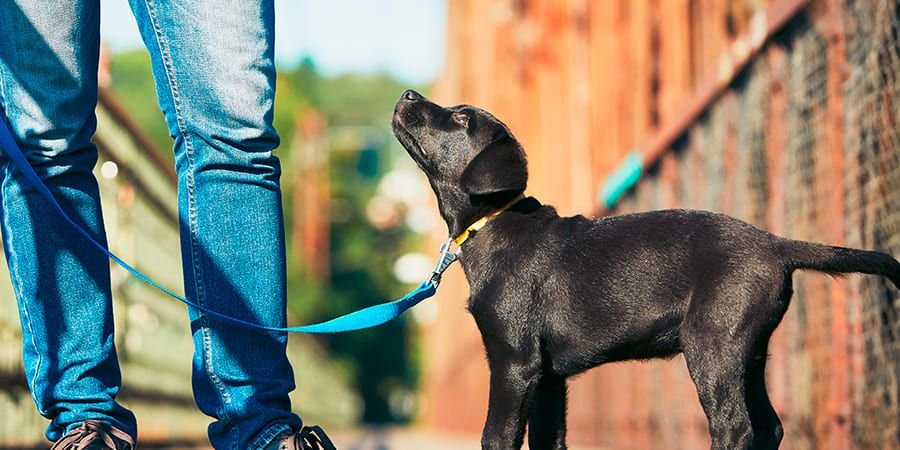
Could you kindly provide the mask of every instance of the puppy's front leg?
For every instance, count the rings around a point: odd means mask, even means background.
[[[491,450],[500,449],[520,449],[523,442],[528,407],[537,385],[538,372],[536,368],[518,364],[508,364],[498,367],[492,367],[491,373],[489,403],[487,419],[482,436],[482,448]]]
[[[537,386],[531,403],[528,422],[528,438],[529,448],[535,450],[543,449],[554,450],[566,450],[566,397],[567,391],[565,377],[543,374]]]

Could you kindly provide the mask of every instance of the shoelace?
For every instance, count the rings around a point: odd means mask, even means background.
[[[93,420],[87,420],[67,434],[53,445],[50,450],[81,450],[89,448],[90,445],[98,443],[99,440],[110,449],[121,450],[133,450],[132,438],[126,433],[116,428],[101,422]],[[118,438],[123,446],[120,447],[114,438]]]
[[[321,427],[316,425],[317,426],[304,426],[299,433],[296,434],[294,438],[298,449],[307,450],[336,450],[336,448],[331,440]]]

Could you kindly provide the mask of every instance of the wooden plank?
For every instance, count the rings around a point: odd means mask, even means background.
[[[619,2],[613,1],[594,2],[590,2],[590,63],[591,91],[590,95],[591,115],[592,171],[600,176],[612,171],[626,150],[619,137],[621,132],[618,122],[619,113],[615,100],[618,90],[616,73],[621,70],[616,52],[617,42],[614,24]]]
[[[831,320],[829,329],[830,339],[830,375],[828,388],[829,396],[825,408],[830,419],[832,428],[827,446],[831,448],[850,448],[852,444],[850,425],[851,404],[850,395],[851,382],[850,371],[850,327],[847,316],[848,306],[847,285],[840,278],[831,284],[830,299]],[[843,2],[839,0],[828,0],[825,11],[818,9],[821,19],[816,21],[825,24],[824,33],[828,43],[827,49],[828,77],[827,87],[828,97],[828,125],[825,130],[825,138],[831,165],[829,177],[833,180],[842,180],[844,176],[844,115],[843,86],[848,76],[845,48],[845,32],[843,24]],[[844,245],[844,222],[833,217],[845,217],[842,184],[833,184],[827,200],[828,215],[822,215],[829,244]]]
[[[536,0],[535,4],[539,26],[539,36],[537,44],[539,59],[535,66],[537,71],[537,109],[541,112],[538,125],[540,150],[534,155],[537,164],[532,166],[542,168],[531,173],[531,186],[542,194],[542,199],[558,208],[561,214],[572,214],[571,199],[568,181],[571,177],[569,128],[567,126],[568,119],[566,107],[570,93],[567,77],[570,67],[566,52],[567,45],[566,32],[569,25],[566,19],[565,3],[551,0]]]
[[[569,69],[567,79],[563,82],[569,86],[568,107],[567,111],[570,154],[569,165],[570,181],[568,194],[572,213],[590,211],[593,205],[592,188],[599,180],[595,180],[592,170],[591,134],[590,57],[589,18],[589,0],[568,0],[567,23],[567,38],[568,46],[567,57]]]
[[[690,54],[691,50],[690,43],[689,0],[684,0],[661,1],[659,8],[659,68],[659,103],[660,119],[664,122],[670,121],[678,115],[682,100],[690,94],[691,82]]]
[[[673,142],[687,130],[725,90],[737,75],[763,47],[770,37],[808,4],[810,0],[776,0],[764,12],[760,12],[753,21],[757,25],[751,25],[751,34],[740,38],[730,45],[727,51],[719,55],[716,64],[697,86],[693,95],[683,103],[680,115],[665,124],[639,147],[645,167],[649,167],[664,153],[670,150]],[[698,13],[705,19],[707,13],[692,9],[692,20],[696,20]],[[694,44],[695,50],[698,44]]]

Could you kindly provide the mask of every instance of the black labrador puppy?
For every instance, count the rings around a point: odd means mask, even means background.
[[[606,362],[674,356],[682,352],[708,420],[713,449],[777,448],[784,432],[767,395],[764,374],[769,338],[785,313],[792,293],[792,272],[801,268],[833,274],[856,272],[884,275],[900,287],[900,263],[887,254],[784,239],[725,215],[702,211],[668,210],[601,218],[559,217],[554,208],[528,197],[508,205],[526,189],[527,173],[524,151],[505,125],[484,110],[466,105],[444,108],[409,90],[397,102],[392,120],[395,135],[427,176],[451,236],[460,236],[474,223],[508,206],[462,243],[460,260],[472,292],[467,305],[482,335],[491,374],[488,414],[482,437],[483,449],[520,449],[527,422],[531,449],[565,449],[566,378]]]

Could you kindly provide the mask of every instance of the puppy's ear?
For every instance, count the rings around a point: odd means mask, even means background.
[[[465,168],[460,179],[460,185],[467,194],[477,196],[495,194],[503,192],[521,192],[525,190],[527,182],[527,166],[523,150],[515,139],[507,135],[503,138],[494,141],[481,151]]]

